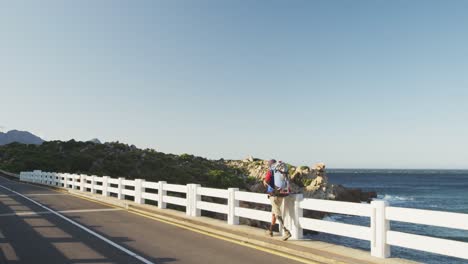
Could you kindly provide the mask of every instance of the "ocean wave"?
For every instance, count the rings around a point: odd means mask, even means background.
[[[342,215],[332,214],[334,215],[329,215],[325,216],[322,220],[327,221],[336,222],[344,217]]]
[[[393,195],[386,194],[384,195],[378,195],[377,199],[383,200],[387,201],[391,203],[392,202],[396,202],[413,201],[414,199],[414,197],[407,196],[403,196]]]

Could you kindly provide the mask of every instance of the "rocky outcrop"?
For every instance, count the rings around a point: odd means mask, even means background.
[[[353,202],[359,203],[362,202],[369,202],[378,195],[374,192],[364,192],[359,189],[350,189],[343,186],[329,183],[324,163],[319,163],[311,168],[307,166],[302,166],[296,167],[288,164],[291,181],[291,191],[294,193],[302,193],[305,198],[309,198]],[[262,182],[265,175],[268,169],[268,161],[255,159],[251,156],[241,161],[235,160],[225,161],[228,166],[245,172],[248,177],[255,180],[249,186],[249,191],[261,193],[265,193],[266,189]],[[321,219],[327,215],[327,213],[315,211],[304,210],[304,216],[311,218]],[[269,206],[265,205],[242,202],[239,206],[260,210],[268,210]],[[259,221],[248,219],[241,219],[242,224],[259,227],[266,225]]]
[[[291,191],[294,193],[303,193],[304,197],[309,198],[344,201],[355,202],[369,202],[376,197],[376,192],[364,192],[359,189],[350,189],[343,186],[329,183],[326,171],[326,167],[324,163],[318,163],[312,167],[304,166],[296,167],[288,164],[291,181]],[[262,180],[268,169],[268,161],[255,159],[251,156],[241,161],[233,160],[225,161],[227,166],[243,170],[250,178],[254,178],[256,180],[248,187],[251,192],[265,192],[265,188],[263,185]]]

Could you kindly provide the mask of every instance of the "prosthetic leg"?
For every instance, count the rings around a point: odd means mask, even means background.
[[[275,217],[275,215],[272,215],[272,222],[267,232],[270,236],[273,236],[273,228],[276,223],[276,219],[278,219],[278,220],[281,225],[284,232],[283,239],[282,237],[283,241],[284,241],[288,240],[291,236],[291,234],[289,230],[285,227],[283,219],[281,216]]]

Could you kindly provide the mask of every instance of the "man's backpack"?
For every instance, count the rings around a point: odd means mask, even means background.
[[[277,196],[285,196],[289,195],[290,189],[289,177],[288,172],[289,172],[287,164],[280,162],[278,162],[273,168],[273,172],[275,192],[274,195]]]

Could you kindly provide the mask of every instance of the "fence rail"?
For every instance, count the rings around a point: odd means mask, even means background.
[[[468,259],[468,243],[464,242],[394,231],[390,227],[390,221],[394,221],[464,230],[468,230],[468,214],[393,207],[389,206],[386,201],[374,201],[369,204],[363,204],[303,198],[301,194],[290,196],[284,199],[283,210],[283,218],[286,227],[291,230],[292,239],[303,239],[303,230],[311,230],[370,241],[371,256],[383,258],[390,257],[390,246],[397,246],[460,258]],[[200,216],[202,210],[227,215],[227,224],[238,225],[240,218],[252,219],[267,222],[271,221],[271,212],[259,209],[247,208],[245,204],[250,203],[266,205],[270,203],[266,195],[242,191],[236,188],[218,189],[202,187],[197,184],[177,185],[164,182],[151,182],[140,179],[130,180],[122,178],[115,178],[50,172],[35,171],[20,173],[20,180],[22,181],[100,194],[104,196],[113,196],[119,199],[130,199],[139,204],[156,203],[159,208],[164,209],[169,204],[185,207],[187,215],[195,217]],[[304,217],[304,210],[308,210],[364,217],[369,218],[370,226],[361,226]],[[206,197],[218,198],[208,202]],[[224,204],[218,201],[223,198]]]

